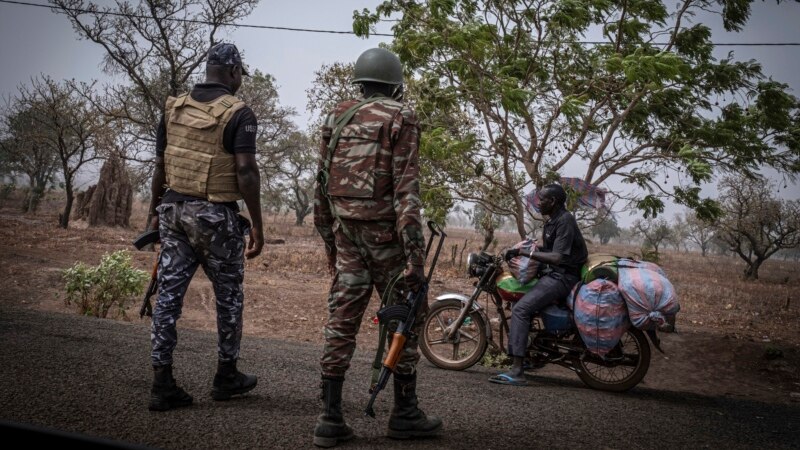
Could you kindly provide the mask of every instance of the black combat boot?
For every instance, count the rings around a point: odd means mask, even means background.
[[[442,426],[442,421],[437,417],[433,416],[427,417],[425,413],[418,408],[418,401],[416,393],[416,373],[409,375],[394,374],[394,406],[388,424],[388,437],[396,439],[405,439],[437,435]]]
[[[352,430],[346,423],[343,417],[341,408],[342,398],[343,377],[327,377],[323,376],[321,386],[322,390],[323,410],[319,416],[314,431],[314,436],[313,441],[314,445],[321,447],[331,447],[336,445],[340,441],[345,441],[351,439],[354,435]]]
[[[234,395],[243,394],[252,390],[257,385],[257,377],[252,375],[247,375],[237,370],[236,361],[226,361],[228,362],[219,361],[218,364],[217,372],[214,378],[211,395],[214,400],[221,401],[229,400]]]
[[[173,378],[171,365],[165,365],[161,366],[154,366],[154,380],[151,392],[149,410],[154,411],[165,411],[174,408],[188,406],[192,404],[193,400],[192,396],[176,385],[175,379]]]

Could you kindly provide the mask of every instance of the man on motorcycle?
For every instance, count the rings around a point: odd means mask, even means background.
[[[527,385],[523,363],[526,356],[530,329],[533,316],[544,308],[565,299],[580,278],[580,271],[588,256],[586,244],[574,217],[565,207],[567,194],[559,184],[550,184],[543,187],[539,193],[541,214],[548,216],[543,228],[542,245],[539,250],[528,254],[516,249],[507,250],[503,256],[507,260],[520,255],[541,262],[539,281],[513,306],[509,335],[508,353],[513,359],[511,371],[490,377],[490,381],[498,384]]]

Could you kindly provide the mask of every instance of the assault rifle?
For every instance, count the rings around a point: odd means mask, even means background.
[[[429,221],[428,226],[431,232],[425,253],[426,258],[433,243],[434,236],[439,236],[437,247],[426,278],[420,289],[416,292],[408,292],[406,304],[398,304],[385,307],[378,311],[377,315],[380,323],[387,327],[391,321],[398,321],[396,330],[392,335],[390,347],[383,362],[378,380],[369,390],[371,396],[365,411],[365,415],[375,418],[373,406],[379,392],[385,388],[390,376],[394,373],[401,354],[407,340],[412,336],[418,310],[421,304],[425,301],[430,281],[446,235],[440,227],[433,221]]]
[[[151,275],[151,279],[143,300],[143,302],[139,312],[141,319],[145,316],[152,317],[152,310],[151,297],[157,293],[157,271],[159,259],[159,254],[157,253]],[[136,238],[133,243],[137,250],[141,250],[147,246],[159,242],[160,237],[158,230],[151,230],[143,233]]]

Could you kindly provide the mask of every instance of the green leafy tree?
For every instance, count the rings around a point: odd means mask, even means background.
[[[30,105],[17,98],[9,101],[3,113],[0,124],[0,167],[4,174],[12,176],[23,175],[28,178],[28,189],[23,206],[24,212],[36,212],[41,198],[47,190],[54,182],[60,166],[57,154],[51,146],[43,144],[42,134],[45,130],[35,125],[42,119],[33,116],[42,110],[36,105]]]
[[[663,212],[666,197],[695,209],[704,219],[720,213],[714,200],[700,197],[700,185],[710,180],[714,169],[752,174],[765,164],[787,174],[800,171],[800,116],[797,99],[787,92],[787,85],[765,78],[757,61],[739,62],[731,54],[718,60],[713,57],[710,27],[688,20],[696,13],[708,10],[720,13],[725,29],[736,32],[744,27],[750,10],[750,1],[730,2],[683,0],[676,5],[656,0],[545,1],[435,0],[423,1],[389,0],[370,11],[355,12],[353,28],[360,35],[369,35],[372,26],[386,17],[395,20],[393,46],[420,87],[416,105],[430,137],[421,151],[431,164],[442,170],[442,177],[455,192],[475,185],[476,177],[494,185],[513,200],[511,216],[515,218],[520,236],[524,235],[525,208],[520,193],[531,184],[539,187],[562,175],[577,162],[583,167],[582,179],[597,185],[613,179],[631,185],[627,198],[649,218]],[[600,44],[584,45],[579,42],[596,31],[601,32]],[[669,190],[667,177],[678,175],[682,182]],[[442,120],[443,113],[459,120]]]
[[[781,249],[790,249],[800,247],[800,200],[781,200],[772,196],[776,186],[759,178],[727,177],[720,184],[722,191],[720,201],[724,214],[716,223],[717,237],[727,244],[728,248],[745,261],[746,267],[744,274],[745,279],[758,279],[759,269],[764,262]]]
[[[612,238],[620,236],[620,230],[616,217],[610,216],[609,217],[593,226],[591,230],[592,234],[598,237],[602,245],[608,244]]]

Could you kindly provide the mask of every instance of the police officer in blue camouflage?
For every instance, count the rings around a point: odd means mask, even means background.
[[[234,95],[247,73],[237,48],[233,44],[221,43],[209,48],[206,64],[206,81],[195,85],[189,94],[168,98],[157,135],[156,166],[152,182],[151,229],[159,228],[161,249],[158,271],[158,295],[153,314],[151,339],[154,374],[149,410],[160,411],[191,405],[194,398],[177,385],[172,373],[173,351],[177,343],[177,321],[180,317],[185,293],[197,267],[201,266],[212,284],[216,298],[218,337],[218,363],[210,394],[214,400],[225,400],[253,389],[257,383],[256,376],[244,374],[237,369],[242,329],[244,258],[254,258],[261,253],[264,241],[260,202],[260,176],[255,156],[257,121],[253,111]],[[244,199],[251,222],[239,214],[238,200]],[[245,235],[250,235],[246,245]]]
[[[417,292],[424,281],[425,246],[420,214],[418,147],[420,138],[418,121],[414,109],[402,102],[403,72],[399,57],[386,49],[374,48],[362,53],[356,61],[353,82],[360,85],[363,97],[339,103],[327,117],[322,130],[319,165],[320,169],[315,194],[314,223],[325,244],[329,267],[335,275],[328,297],[328,320],[324,328],[325,345],[321,359],[323,409],[315,426],[313,444],[322,447],[331,447],[352,438],[354,433],[344,419],[341,408],[344,379],[356,346],[356,336],[374,289],[381,295],[388,290],[396,276],[401,280],[394,286]],[[434,416],[428,416],[418,407],[416,365],[419,359],[417,337],[428,308],[426,299],[418,311],[414,336],[406,341],[394,374],[394,405],[388,424],[387,436],[402,439],[434,436],[442,429],[442,421]]]

